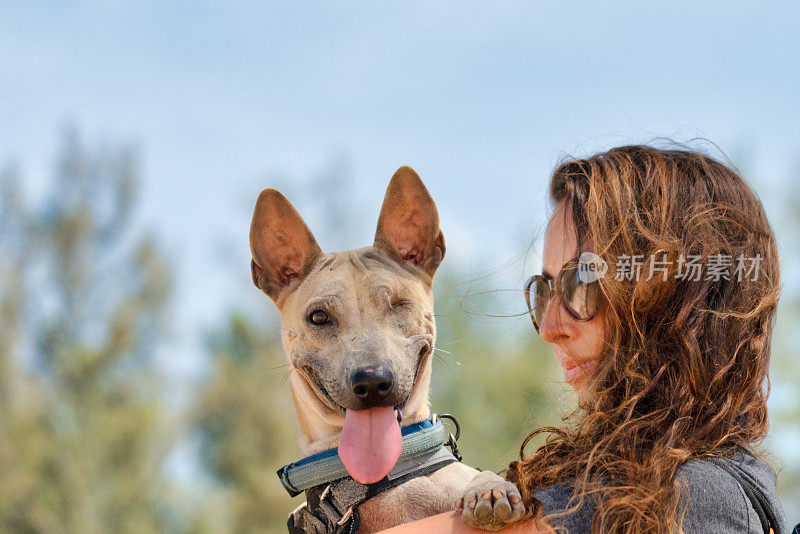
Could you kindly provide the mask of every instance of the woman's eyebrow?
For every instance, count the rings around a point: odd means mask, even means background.
[[[548,280],[553,280],[554,276],[545,269],[543,269],[542,274],[543,277]]]

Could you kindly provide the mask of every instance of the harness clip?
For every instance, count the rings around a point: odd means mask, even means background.
[[[337,522],[337,526],[342,526],[346,524],[347,522],[351,517],[353,513],[353,507],[351,506],[346,512],[341,519]]]
[[[438,417],[444,419],[449,419],[455,424],[456,430],[455,436],[450,432],[448,439],[443,445],[450,447],[453,454],[456,459],[460,462],[462,461],[462,457],[459,450],[457,445],[457,441],[460,436],[460,425],[455,417],[450,414],[439,414]]]

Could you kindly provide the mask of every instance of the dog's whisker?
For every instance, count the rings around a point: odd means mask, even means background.
[[[298,369],[291,363],[287,363],[282,366],[283,367],[284,367],[287,371],[284,376],[284,381],[293,373]]]
[[[450,366],[448,361],[441,357],[441,356],[437,354],[434,356],[438,359],[437,361],[441,362],[445,369],[449,371],[450,370]]]
[[[441,362],[449,369],[449,360],[444,357],[441,353],[445,353],[452,357],[458,366],[462,366],[462,362],[460,360],[461,356],[459,354],[448,351],[435,347],[434,350],[434,356],[437,360]]]
[[[283,377],[280,384],[283,386],[289,378],[292,373],[294,370],[292,367]]]
[[[456,344],[466,343],[468,340],[464,339],[456,339],[458,340],[453,340],[445,344],[443,345],[448,347]]]

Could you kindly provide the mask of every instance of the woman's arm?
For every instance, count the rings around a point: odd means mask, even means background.
[[[481,530],[465,525],[462,520],[460,511],[455,511],[442,514],[411,523],[391,528],[382,532],[382,534],[428,534],[433,532],[445,534],[486,534],[486,530]],[[522,523],[516,523],[500,531],[507,534],[554,533],[553,527],[538,525],[534,522],[526,522]]]
[[[519,522],[525,511],[518,489],[512,484],[491,471],[483,471],[474,477],[466,487],[458,510],[389,529],[383,533],[402,534],[424,533],[485,534],[489,530],[511,534],[518,533],[555,533],[549,522],[541,521],[537,522],[533,521]]]

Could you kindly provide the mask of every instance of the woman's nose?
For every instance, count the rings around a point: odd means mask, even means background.
[[[562,313],[563,309],[558,295],[553,295],[547,304],[545,308],[541,323],[539,327],[539,333],[542,339],[549,343],[554,343],[562,337],[567,335],[567,331],[564,327],[564,321],[570,319],[563,317]]]

